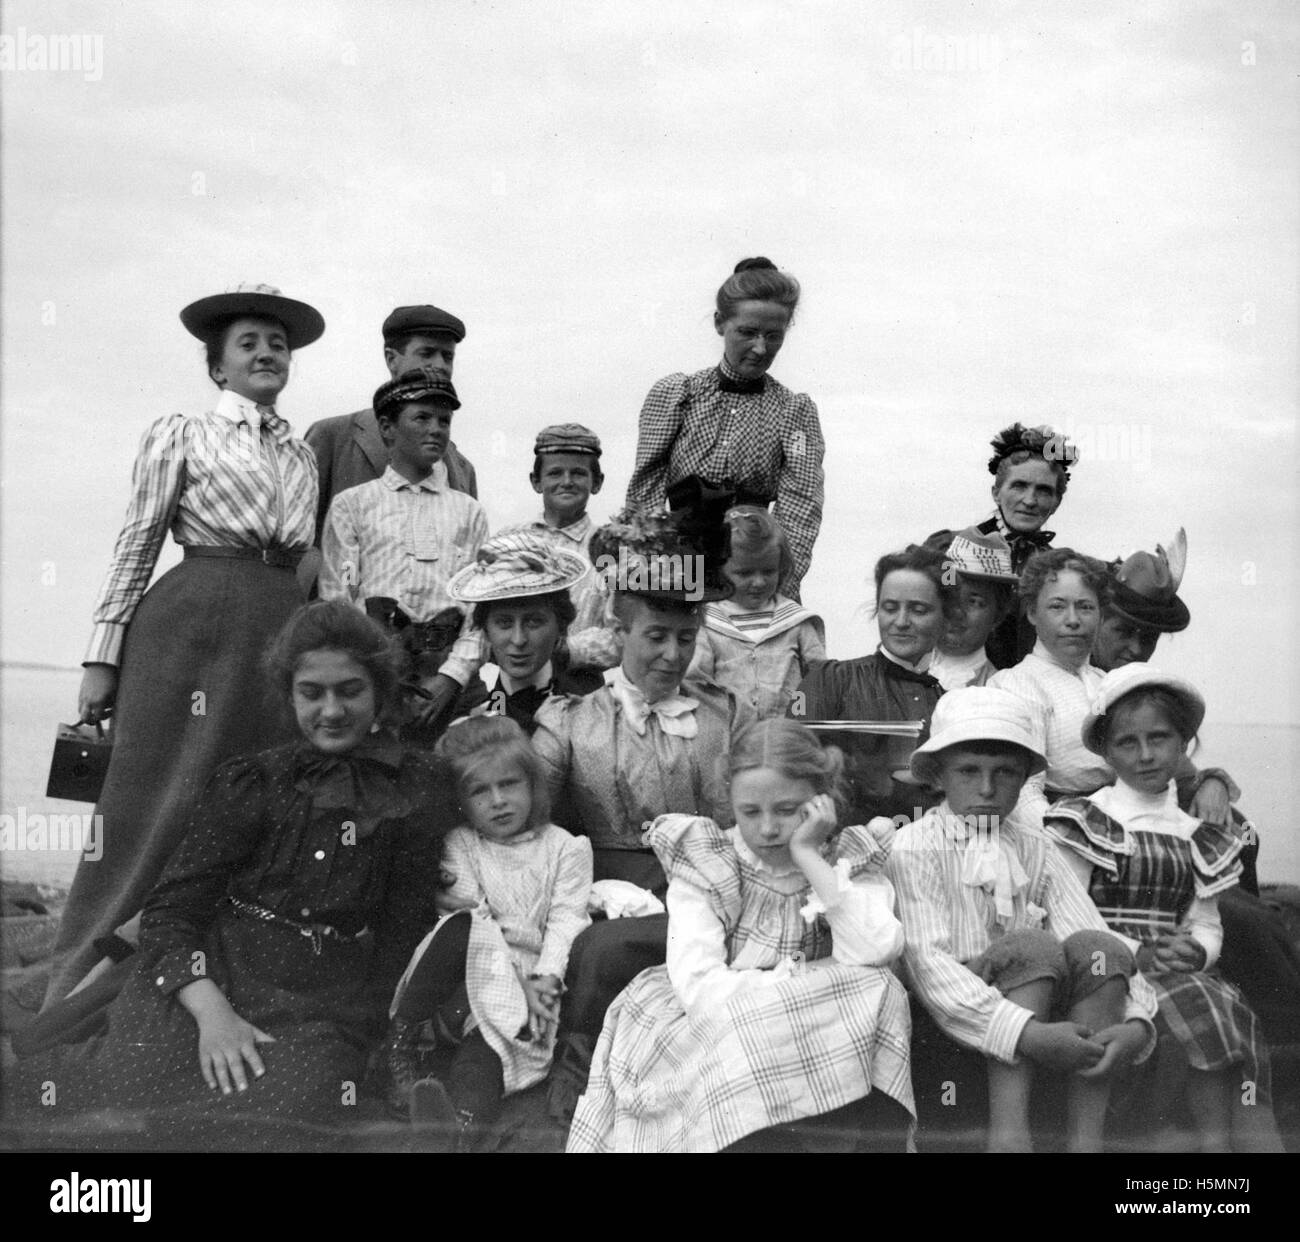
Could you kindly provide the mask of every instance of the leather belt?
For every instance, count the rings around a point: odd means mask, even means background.
[[[222,558],[260,561],[274,568],[296,570],[304,553],[281,548],[264,548],[190,545],[184,548],[184,557],[189,558]]]

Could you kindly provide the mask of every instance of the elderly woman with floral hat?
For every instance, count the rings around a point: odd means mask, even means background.
[[[455,574],[448,585],[451,597],[472,607],[472,627],[482,631],[490,649],[493,662],[483,665],[461,701],[476,713],[509,715],[531,735],[535,731],[535,713],[550,695],[586,695],[604,683],[598,673],[590,669],[574,670],[569,664],[564,636],[576,613],[570,592],[591,570],[583,557],[558,547],[542,535],[519,530],[497,534],[482,545],[475,561]]]
[[[999,534],[1011,548],[1011,570],[1019,576],[1033,552],[1049,548],[1055,533],[1043,529],[1044,524],[1059,507],[1069,482],[1069,469],[1078,459],[1077,451],[1064,435],[1047,426],[1028,428],[1018,422],[1001,431],[990,444],[994,452],[987,465],[994,478],[992,493],[995,504],[993,515],[974,528],[981,535]],[[1032,625],[1013,610],[992,630],[987,643],[988,658],[999,669],[1013,666],[1034,648],[1036,637]]]
[[[96,605],[78,710],[86,722],[114,718],[112,759],[95,814],[103,826],[104,856],[79,867],[61,923],[47,1005],[65,996],[103,956],[97,945],[135,915],[161,873],[213,768],[228,758],[265,748],[284,737],[272,712],[262,712],[261,650],[303,600],[293,570],[313,541],[318,474],[314,455],[274,407],[288,380],[292,353],[322,336],[325,322],[317,310],[266,285],[245,285],[191,303],[179,315],[185,328],[204,343],[208,374],[221,393],[208,413],[165,415],[147,428],[138,450],[126,519]],[[168,529],[185,552],[182,562],[149,586]]]

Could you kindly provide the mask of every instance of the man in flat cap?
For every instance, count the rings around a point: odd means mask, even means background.
[[[306,430],[305,439],[315,452],[318,461],[320,494],[316,528],[318,544],[332,498],[346,489],[381,478],[389,462],[388,451],[381,436],[373,408],[367,408],[351,414],[319,420]],[[397,307],[382,324],[385,364],[394,380],[410,370],[429,367],[451,377],[456,348],[466,334],[462,320],[433,305]],[[476,471],[471,463],[461,454],[453,442],[448,444],[443,459],[450,488],[477,497]]]

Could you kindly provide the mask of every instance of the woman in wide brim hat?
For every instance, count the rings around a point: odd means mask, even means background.
[[[552,694],[586,694],[603,684],[598,670],[571,668],[564,637],[576,614],[570,591],[591,574],[592,566],[581,556],[553,545],[545,536],[524,530],[497,534],[482,545],[475,561],[454,574],[447,587],[453,599],[472,606],[472,624],[483,631],[493,661],[483,666],[463,694],[458,715],[467,711],[508,715],[532,735],[536,710]]]
[[[61,922],[46,1007],[62,1000],[102,957],[95,943],[134,918],[173,850],[210,774],[223,761],[289,738],[274,712],[262,711],[262,649],[302,600],[293,569],[312,541],[318,488],[314,455],[276,411],[274,402],[288,381],[292,351],[318,339],[325,325],[318,311],[265,285],[247,285],[193,302],[180,313],[183,325],[204,343],[207,371],[221,392],[209,413],[161,417],[146,430],[138,451],[126,519],[98,598],[79,702],[81,720],[113,722],[113,756],[95,813],[102,818],[103,858],[80,865]],[[148,586],[168,528],[185,552],[181,563]]]

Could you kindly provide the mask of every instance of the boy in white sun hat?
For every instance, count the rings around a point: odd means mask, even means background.
[[[1148,1056],[1154,1044],[1155,996],[1135,967],[1132,952],[1110,932],[1057,848],[1008,819],[1025,779],[1045,767],[1027,708],[1007,691],[974,686],[950,691],[937,703],[930,738],[912,756],[914,777],[944,793],[944,800],[920,819],[899,829],[887,870],[897,890],[898,914],[905,931],[904,962],[909,988],[945,1036],[984,1055],[988,1082],[988,1150],[1031,1150],[1029,1104],[1034,1065],[1068,1074],[1068,1137],[1071,1150],[1100,1150],[1112,1076],[1119,1067]],[[939,1087],[917,1080],[918,1111],[925,1126],[922,1096]]]

